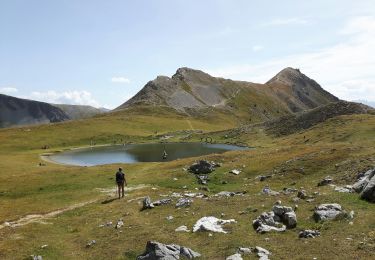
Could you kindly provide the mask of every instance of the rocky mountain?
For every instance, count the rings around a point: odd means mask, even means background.
[[[110,111],[102,108],[97,108],[90,106],[82,105],[78,105],[58,104],[54,104],[52,105],[59,108],[63,111],[68,115],[70,119],[74,120],[78,119],[89,118],[99,114],[105,113]]]
[[[172,77],[160,76],[146,84],[143,89],[132,98],[117,108],[117,110],[132,108],[139,106],[155,106],[172,108],[178,111],[187,113],[191,115],[199,115],[199,111],[213,111],[227,113],[229,112],[242,119],[249,119],[255,121],[262,121],[305,110],[315,108],[319,106],[338,101],[336,97],[326,91],[317,83],[303,74],[297,69],[287,68],[283,70],[265,84],[260,84],[214,77],[201,71],[188,68],[179,68]]]
[[[47,123],[51,123],[64,121],[70,119],[68,115],[63,111],[59,108],[47,103],[24,99],[17,98],[1,94],[0,95],[0,127],[5,127],[25,125]]]
[[[69,120],[73,120],[87,118],[107,112],[108,110],[88,106],[59,104],[51,104],[32,100],[22,99],[6,95],[0,94],[0,128],[15,126],[29,125],[38,124],[59,122]]]

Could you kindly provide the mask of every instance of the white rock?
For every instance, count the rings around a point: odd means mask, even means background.
[[[235,175],[238,175],[242,172],[240,170],[234,169],[229,172]]]
[[[169,220],[169,221],[174,219],[174,217],[170,215],[171,216],[167,216],[166,219]]]
[[[233,219],[225,220],[219,219],[215,217],[211,216],[207,217],[203,217],[197,221],[193,228],[193,232],[202,231],[209,231],[221,233],[228,233],[223,229],[222,225],[230,223],[235,223],[237,222]]]
[[[241,255],[242,254],[237,253],[235,254],[234,254],[230,256],[227,257],[226,260],[242,260],[243,259]]]

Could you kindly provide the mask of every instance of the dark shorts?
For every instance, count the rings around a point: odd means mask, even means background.
[[[120,186],[124,186],[124,182],[117,182],[117,185]]]

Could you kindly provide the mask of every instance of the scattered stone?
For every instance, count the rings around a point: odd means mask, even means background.
[[[150,197],[148,196],[146,197],[145,197],[143,201],[143,205],[142,210],[151,209],[155,207],[151,201]]]
[[[117,229],[121,228],[124,224],[123,220],[121,218],[117,223],[115,227]]]
[[[32,255],[29,257],[33,260],[43,260],[43,257],[40,255]]]
[[[96,240],[92,240],[90,241],[86,244],[86,248],[87,248],[91,247],[96,244]]]
[[[200,160],[200,161],[193,164],[189,167],[189,171],[195,174],[208,174],[214,171],[216,167],[220,167],[220,165],[214,162],[209,162],[205,160]]]
[[[207,183],[209,180],[209,179],[208,175],[196,175],[196,176],[198,183],[198,184],[203,185],[207,185]]]
[[[239,247],[238,249],[238,253],[240,253],[242,255],[248,255],[252,253],[253,249],[251,248]]]
[[[234,192],[222,191],[214,195],[216,197],[229,197],[238,196],[242,196],[247,193],[246,191],[238,192]]]
[[[166,218],[169,222],[170,221],[174,219],[174,217],[170,215],[171,216],[167,216]]]
[[[272,178],[272,175],[260,175],[262,176],[258,176],[255,178],[260,178],[258,179],[262,182],[269,178]]]
[[[242,260],[243,259],[241,255],[242,254],[237,253],[235,254],[234,254],[230,256],[227,257],[226,260]]]
[[[255,248],[255,252],[256,252],[260,260],[267,260],[269,259],[269,255],[272,254],[267,250],[261,247],[257,246]]]
[[[297,194],[297,197],[301,199],[306,199],[307,197],[306,191],[304,190],[299,190]]]
[[[303,230],[299,232],[299,238],[314,238],[318,236],[320,236],[320,232],[317,230]]]
[[[313,217],[316,222],[329,220],[333,220],[334,219],[343,212],[341,205],[337,204],[338,203],[334,203],[332,204],[322,204],[316,207],[314,212]]]
[[[210,216],[208,217],[203,217],[197,221],[193,228],[193,232],[202,231],[208,231],[222,233],[228,233],[223,229],[222,225],[230,223],[235,223],[237,222],[233,219],[226,220],[215,218],[217,217]]]
[[[280,194],[281,193],[272,190],[267,186],[263,188],[262,192],[267,195],[276,196]]]
[[[44,245],[43,246],[42,244],[41,249],[44,249],[48,247],[48,245],[46,244]]]
[[[297,192],[298,190],[294,188],[289,188],[285,187],[285,189],[284,187],[282,193],[286,195],[290,195],[289,194]]]
[[[190,232],[190,231],[187,226],[183,225],[184,226],[181,226],[175,229],[175,232]]]
[[[164,199],[163,199],[153,202],[152,204],[155,206],[159,206],[169,204],[173,201],[172,200],[168,198]]]
[[[174,181],[177,181],[179,179],[177,178],[173,178]]]
[[[154,241],[148,241],[147,243],[145,252],[137,257],[136,259],[139,260],[167,260],[180,259],[180,255],[187,258],[188,259],[193,259],[201,256],[202,255],[194,251],[189,248],[173,244],[168,245],[164,244]]]
[[[228,182],[226,181],[222,181],[222,184],[228,184]]]
[[[354,191],[355,190],[351,187],[353,186],[347,185],[345,187],[341,187],[337,186],[334,188],[335,191],[343,193],[353,193]]]
[[[315,199],[306,199],[306,202],[310,203],[315,201]]]
[[[229,172],[235,175],[238,175],[242,172],[240,170],[234,169]]]
[[[318,186],[324,186],[332,183],[333,181],[334,180],[330,177],[328,176],[326,177],[318,183]]]
[[[189,207],[193,201],[192,199],[186,198],[181,198],[177,201],[176,206],[176,208],[187,207]]]

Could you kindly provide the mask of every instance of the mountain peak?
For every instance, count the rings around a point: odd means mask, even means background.
[[[269,80],[266,84],[272,83],[278,81],[278,82],[282,82],[288,84],[293,83],[293,81],[296,81],[306,79],[310,79],[302,73],[301,72],[298,68],[286,67],[288,68],[285,68],[278,73],[273,78]]]

